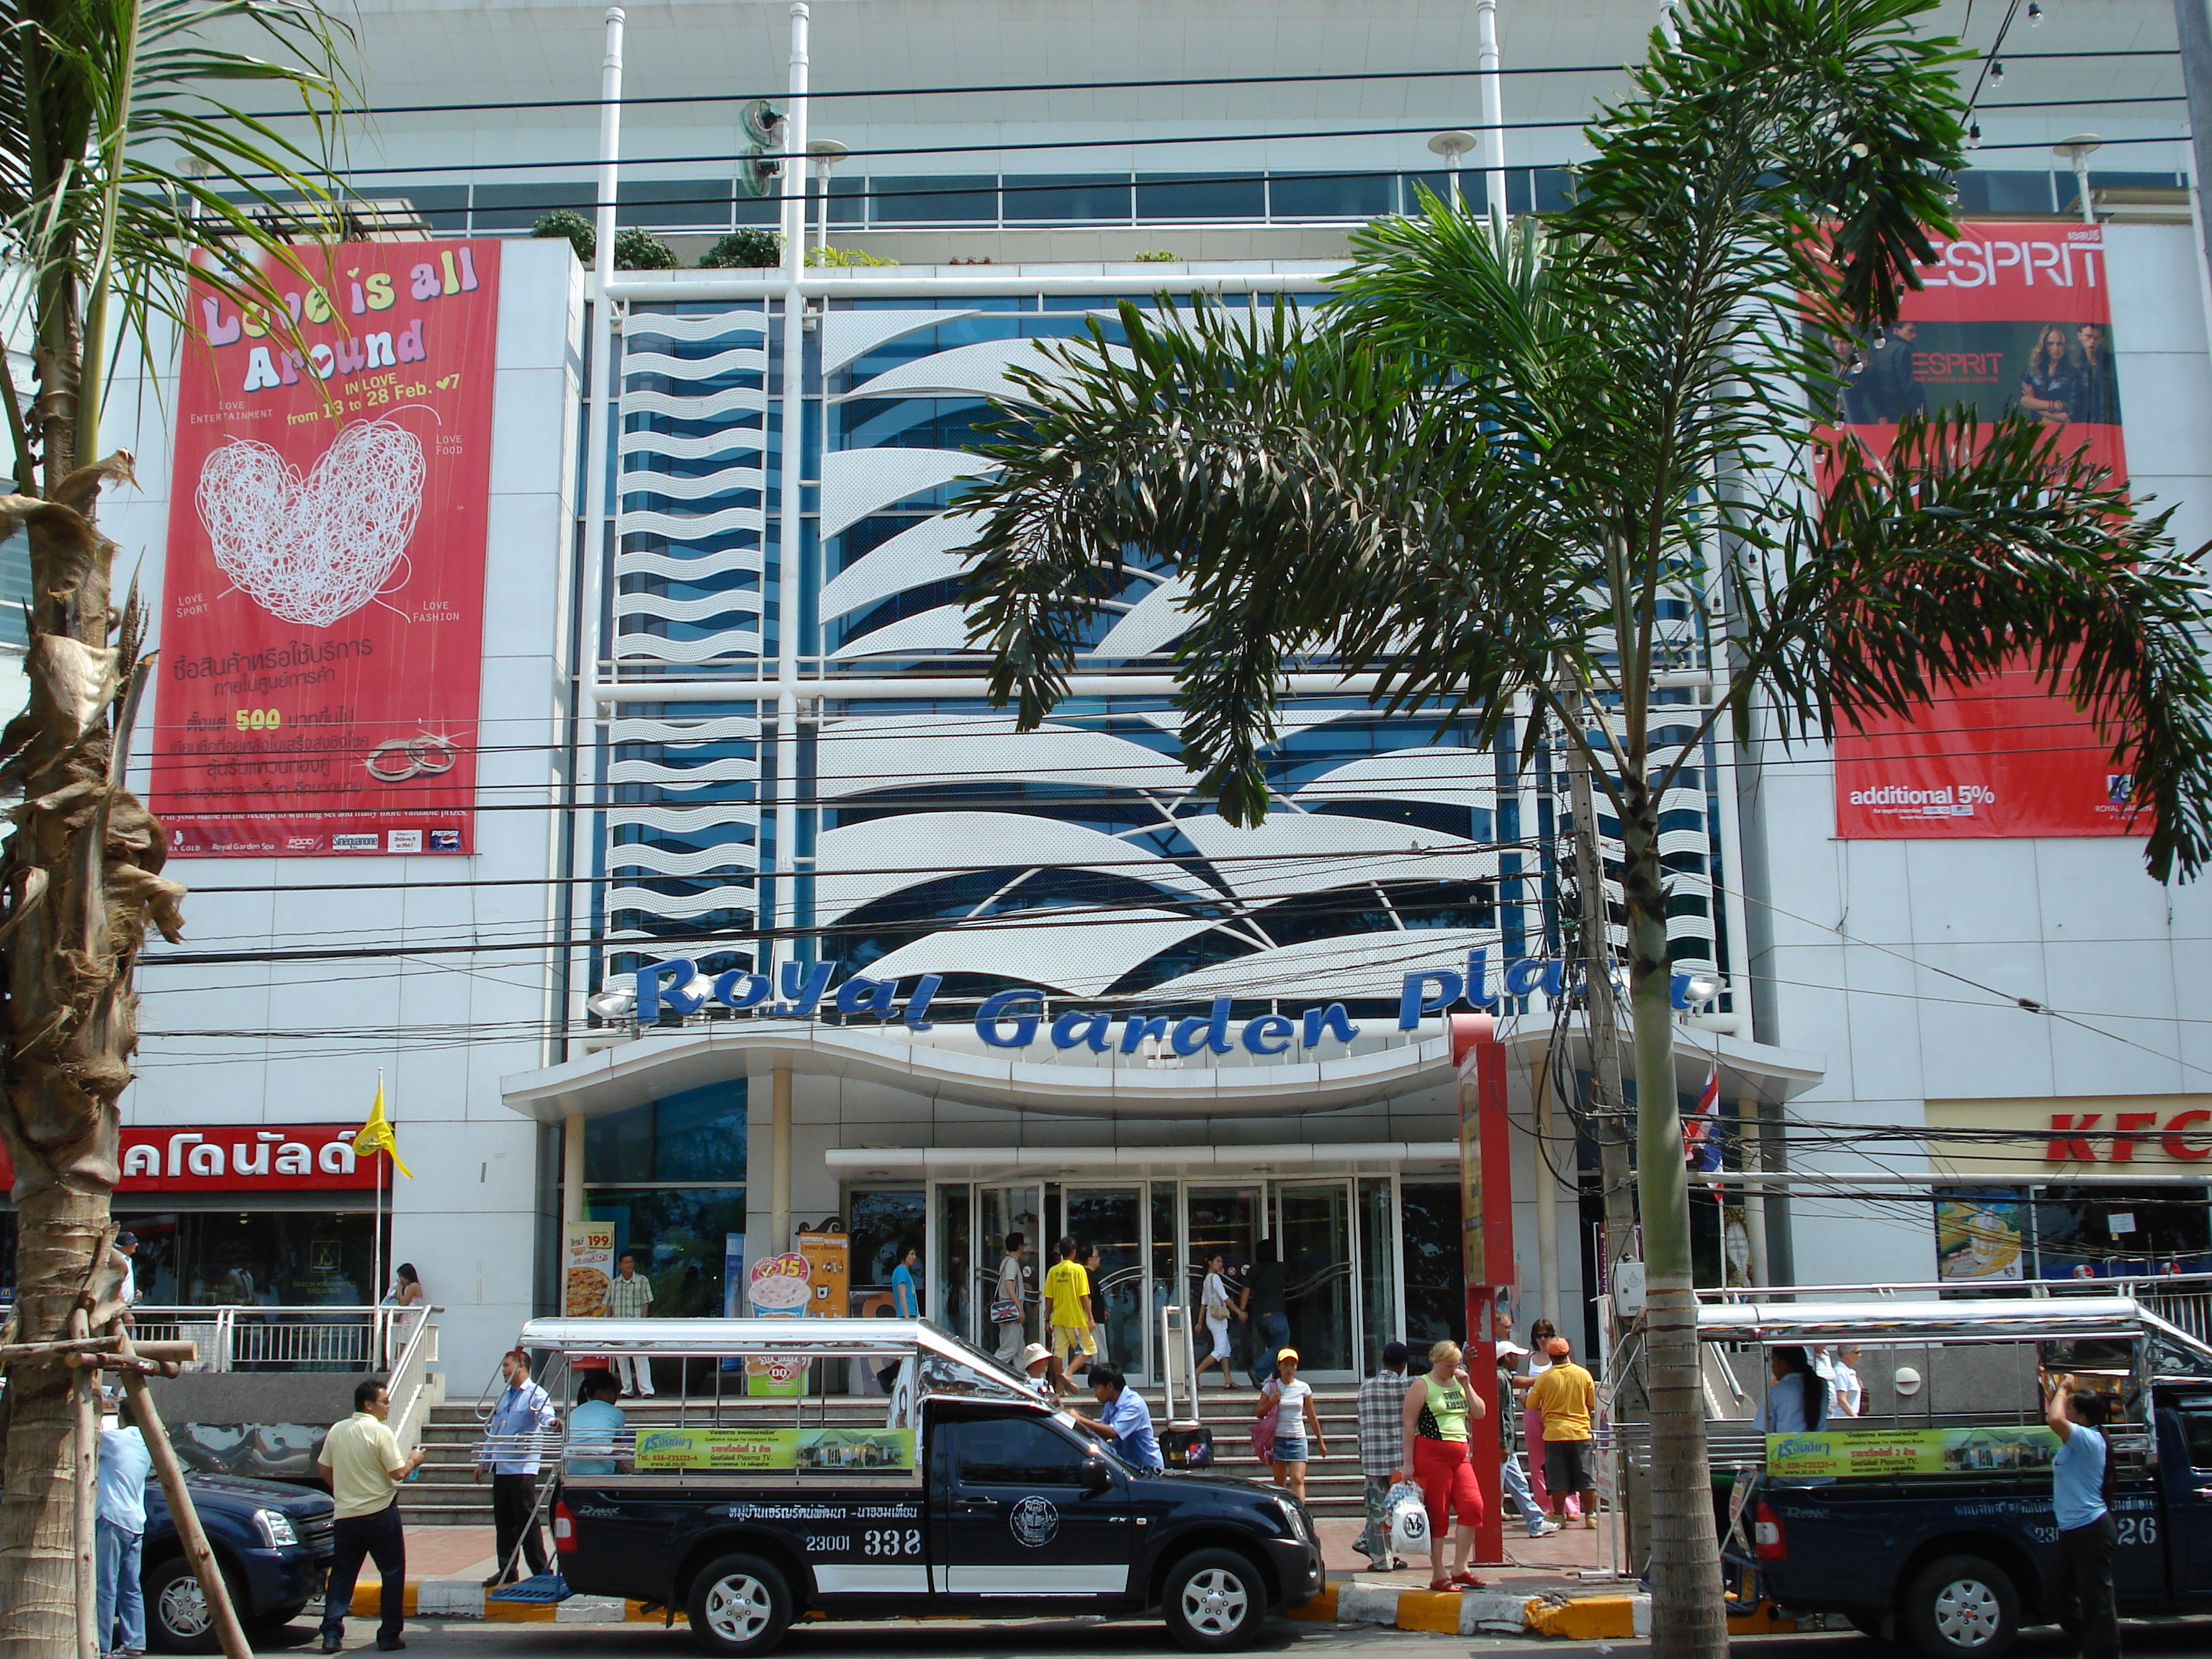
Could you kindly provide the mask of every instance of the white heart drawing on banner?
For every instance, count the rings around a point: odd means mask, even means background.
[[[402,558],[421,510],[425,471],[422,447],[413,434],[386,420],[346,426],[305,476],[269,444],[237,439],[210,453],[200,472],[196,501],[216,561],[232,582],[261,608],[288,623],[331,626],[378,597]]]

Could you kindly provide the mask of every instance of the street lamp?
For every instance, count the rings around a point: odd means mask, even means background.
[[[1474,150],[1477,143],[1476,137],[1469,131],[1454,130],[1439,133],[1428,139],[1427,149],[1445,159],[1449,167],[1449,196],[1454,210],[1458,210],[1461,201],[1460,157]]]
[[[2076,134],[2067,138],[2053,147],[2053,154],[2069,161],[2076,180],[2078,198],[2083,222],[2093,225],[2098,222],[2092,198],[2087,169],[2087,156],[2101,146],[2101,137],[2094,134]]]
[[[815,163],[816,178],[820,198],[817,245],[826,260],[827,232],[830,208],[830,183],[832,170],[836,162],[848,154],[848,147],[841,142],[831,139],[815,139],[807,143],[806,152]]]

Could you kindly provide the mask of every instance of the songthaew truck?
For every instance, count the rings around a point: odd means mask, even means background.
[[[2058,1443],[2043,1421],[2043,1392],[2062,1378],[2109,1396],[2118,1607],[2122,1616],[2212,1611],[2212,1348],[2132,1297],[2059,1294],[1922,1302],[1885,1298],[1733,1303],[1701,1308],[1710,1437],[1726,1559],[1744,1578],[1743,1599],[1762,1597],[1786,1613],[1838,1613],[1866,1634],[1908,1643],[1930,1659],[2001,1659],[2025,1626],[2050,1620],[2041,1594],[2057,1546],[2050,1465]],[[1754,1423],[1774,1347],[1830,1348],[1856,1344],[1866,1408],[1859,1418],[1832,1416],[1819,1429],[1759,1434]]]
[[[893,1319],[757,1318],[729,1320],[540,1320],[524,1328],[522,1346],[552,1357],[540,1377],[558,1401],[575,1398],[578,1372],[617,1355],[683,1361],[687,1387],[673,1401],[634,1402],[619,1432],[586,1424],[534,1449],[559,1461],[558,1486],[547,1493],[561,1574],[574,1591],[635,1599],[687,1617],[696,1642],[712,1655],[765,1654],[804,1613],[843,1619],[1157,1613],[1183,1647],[1219,1652],[1249,1644],[1270,1612],[1297,1608],[1323,1588],[1322,1562],[1306,1509],[1285,1491],[1232,1478],[1136,1467],[1037,1394],[1031,1382],[930,1322]]]

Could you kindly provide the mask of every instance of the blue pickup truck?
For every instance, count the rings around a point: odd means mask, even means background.
[[[1754,1577],[1758,1592],[1784,1613],[1837,1613],[1869,1636],[1906,1643],[1930,1659],[2001,1659],[2025,1626],[2050,1620],[2041,1594],[2056,1544],[2046,1443],[2030,1397],[2002,1426],[1893,1393],[1882,1415],[1831,1420],[1820,1433],[1765,1437],[1764,1467],[1743,1470],[1723,1553]],[[2027,1389],[2039,1374],[2075,1373],[2108,1387],[2121,1411],[2108,1433],[2114,1451],[2115,1590],[2121,1616],[2212,1612],[2212,1351],[2129,1297],[2057,1297],[1999,1301],[1750,1305],[1705,1310],[1700,1333],[1709,1340],[1812,1346],[1847,1342],[1903,1353],[1891,1373],[1924,1395],[1939,1368],[1929,1358],[2005,1341],[2033,1348],[2020,1361]],[[1747,1445],[1740,1424],[1714,1424],[1715,1448]]]
[[[204,1529],[223,1571],[234,1605],[251,1634],[273,1631],[291,1621],[323,1593],[332,1552],[333,1504],[328,1496],[299,1486],[224,1476],[192,1474],[186,1480]],[[164,1652],[211,1653],[218,1645],[204,1596],[183,1550],[159,1483],[149,1479],[141,1577],[150,1645]]]

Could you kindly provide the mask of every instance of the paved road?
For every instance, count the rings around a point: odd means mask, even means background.
[[[816,1625],[794,1629],[780,1652],[788,1659],[1164,1659],[1179,1654],[1157,1622],[1031,1621],[994,1624],[933,1620],[876,1624]],[[465,1622],[410,1624],[406,1637],[410,1659],[686,1659],[696,1654],[680,1620],[672,1631],[646,1626],[482,1625]],[[1444,1637],[1373,1627],[1279,1622],[1269,1625],[1250,1652],[1262,1659],[1484,1659],[1493,1654],[1556,1655],[1561,1659],[1649,1659],[1644,1643],[1581,1644],[1523,1638]],[[1848,1632],[1740,1638],[1732,1644],[1732,1659],[1905,1659],[1905,1652]],[[2130,1659],[2212,1659],[2212,1620],[2124,1625],[2123,1646]],[[2030,1631],[2014,1651],[2021,1659],[2068,1659],[2073,1647],[2055,1630]],[[259,1644],[264,1653],[313,1652],[313,1627],[302,1621],[278,1641]],[[374,1656],[374,1621],[356,1620],[348,1628],[347,1650]]]

